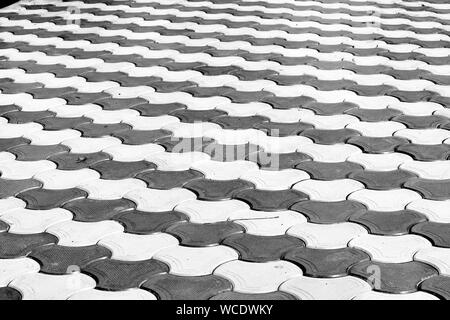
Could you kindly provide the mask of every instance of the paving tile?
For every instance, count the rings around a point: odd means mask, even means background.
[[[9,124],[2,124],[2,126],[0,129],[0,138],[6,139],[9,138],[19,138],[27,134],[29,134],[33,133],[42,129],[42,125],[35,123],[15,124],[11,124],[7,123]]]
[[[412,261],[415,253],[422,249],[431,247],[431,243],[424,238],[419,236],[410,234],[398,236],[382,236],[369,234],[353,239],[348,246],[363,250],[368,253],[374,261],[389,263],[400,263]]]
[[[66,153],[70,150],[68,148],[60,145],[36,146],[37,145],[22,145],[20,146],[16,146],[9,149],[9,153],[10,152],[16,155],[16,159],[22,161],[36,161],[48,159],[49,157]]]
[[[45,130],[56,130],[73,129],[80,125],[86,124],[92,122],[92,119],[86,117],[80,116],[82,117],[72,117],[68,118],[62,117],[55,117],[45,118],[37,120],[37,122],[43,126]]]
[[[304,131],[313,127],[312,125],[307,123],[301,122],[286,123],[269,121],[271,122],[264,122],[254,125],[254,128],[261,130],[270,136],[278,136],[282,137],[289,136],[294,136]]]
[[[167,228],[180,222],[185,222],[189,219],[185,214],[176,211],[160,212],[148,212],[133,210],[127,211],[115,217],[115,220],[119,221],[125,228],[126,232],[134,234],[149,234],[166,230]]]
[[[393,294],[385,293],[374,291],[371,291],[364,293],[355,297],[354,300],[439,300],[439,298],[431,294],[424,292],[419,291],[417,292],[401,294]]]
[[[74,247],[80,247],[94,245],[101,239],[109,235],[122,232],[124,229],[120,224],[114,221],[89,222],[67,221],[53,225],[46,230],[48,232],[58,237],[58,245]]]
[[[299,170],[291,169],[276,171],[261,170],[251,170],[243,174],[240,178],[248,181],[254,184],[258,189],[269,190],[281,190],[288,189],[297,182],[304,180],[309,179],[309,175],[303,171]]]
[[[21,296],[20,292],[13,288],[7,287],[4,287],[0,288],[0,300],[6,301],[11,300],[21,300],[22,298],[22,294]]]
[[[419,223],[425,221],[426,217],[414,211],[408,210],[402,210],[398,211],[385,212],[375,211],[368,211],[364,213],[351,216],[350,221],[358,223],[368,228],[371,234],[388,235],[396,235],[409,234],[410,228]]]
[[[110,135],[122,131],[130,130],[132,126],[122,123],[107,124],[91,123],[85,123],[76,126],[76,130],[81,131],[83,137],[93,138],[97,138]]]
[[[355,180],[349,179],[342,179],[327,181],[309,179],[307,180],[301,181],[295,184],[292,188],[301,192],[308,195],[309,199],[313,200],[322,201],[343,201],[347,199],[348,195],[358,190],[364,189],[364,185],[359,182]]]
[[[434,247],[430,247],[428,248],[424,248],[418,251],[414,256],[414,260],[423,262],[433,266],[438,270],[439,270],[439,274],[448,276],[450,273],[450,251],[448,248]]]
[[[92,263],[82,269],[86,273],[94,275],[98,281],[97,288],[116,291],[139,287],[143,283],[151,277],[168,271],[168,267],[162,262],[152,259],[140,261],[122,261],[110,259],[104,259]]]
[[[200,247],[196,248],[192,247],[177,246],[163,249],[154,255],[154,258],[164,262],[170,266],[170,273],[175,275],[184,276],[202,276],[212,274],[217,267],[223,265],[224,263],[238,259],[238,254],[235,250],[226,246],[218,245],[220,246]]]
[[[200,122],[208,122],[217,117],[226,115],[226,113],[222,111],[218,110],[188,110],[182,109],[184,110],[176,110],[170,113],[170,115],[177,117],[183,122],[189,123]]]
[[[17,124],[21,124],[35,122],[42,119],[53,117],[55,113],[48,111],[24,112],[26,111],[16,111],[14,112],[9,112],[3,115],[3,117],[7,119],[8,123]]]
[[[263,151],[257,152],[259,153],[249,155],[249,160],[257,163],[261,167],[268,170],[277,170],[293,168],[298,164],[307,161],[311,160],[311,157],[305,154],[300,152],[284,153],[270,153]]]
[[[229,236],[222,243],[233,248],[239,252],[241,260],[255,262],[265,262],[278,260],[288,251],[292,249],[304,246],[304,243],[300,239],[286,235],[274,236],[263,236],[248,234],[237,234]]]
[[[424,263],[415,261],[400,263],[382,263],[374,261],[365,261],[351,267],[349,273],[367,280],[375,290],[387,293],[397,294],[412,293],[417,291],[419,283],[428,278],[438,275],[437,270],[434,268]],[[381,276],[377,281],[373,279],[375,272]]]
[[[49,170],[35,174],[34,178],[42,182],[44,188],[52,190],[58,190],[74,188],[81,184],[86,183],[90,181],[100,179],[100,174],[94,170],[88,169],[73,170],[69,171],[65,170],[53,169],[54,170]]]
[[[253,301],[262,300],[296,300],[296,298],[289,294],[281,291],[275,291],[275,292],[255,294],[234,292],[234,291],[221,293],[211,298],[210,300],[231,300],[235,301],[240,300],[255,300]]]
[[[119,132],[114,134],[114,136],[121,139],[125,144],[136,145],[140,145],[150,143],[154,143],[158,139],[165,137],[169,137],[171,134],[171,132],[166,130],[159,129],[157,130],[131,130]]]
[[[80,170],[85,168],[89,168],[91,166],[103,161],[111,159],[111,156],[108,154],[103,152],[83,153],[75,153],[69,152],[71,153],[66,153],[50,157],[49,160],[56,163],[58,167],[58,169],[63,170]]]
[[[403,113],[401,111],[394,109],[387,108],[379,109],[374,109],[354,108],[356,109],[351,109],[345,112],[347,114],[353,115],[357,117],[362,121],[371,122],[388,121],[398,115],[400,115]]]
[[[111,252],[107,249],[99,245],[95,245],[80,247],[71,247],[54,244],[50,244],[33,249],[30,256],[40,262],[41,266],[41,271],[47,274],[62,275],[72,272],[74,270],[70,270],[75,266],[81,268],[94,261],[112,257],[111,256]]]
[[[366,282],[358,278],[350,276],[343,277],[325,279],[305,277],[298,277],[287,281],[280,286],[280,289],[292,294],[302,300],[350,300],[359,295],[370,291],[371,289],[370,285]]]
[[[179,144],[175,144],[174,149],[171,150],[171,152],[165,152],[155,153],[147,156],[146,160],[151,162],[155,164],[159,170],[172,171],[182,171],[190,169],[193,165],[197,163],[206,161],[210,159],[210,156],[205,153],[198,151],[191,151],[189,150],[195,150],[195,148],[201,148],[201,144],[202,143],[198,144],[198,140],[190,141],[192,140],[182,140]],[[195,147],[192,149],[192,145]],[[196,169],[195,171],[200,171]]]
[[[369,260],[369,256],[365,253],[363,251],[352,248],[328,249],[316,249],[304,247],[300,247],[288,251],[283,258],[284,259],[297,264],[301,266],[304,271],[305,275],[316,277],[341,277],[347,275],[347,271],[351,266],[361,262]]]
[[[6,138],[4,139],[0,138],[0,151],[5,151],[11,148],[20,146],[27,145],[30,141],[27,139],[20,137],[18,138]]]
[[[276,109],[289,109],[302,106],[307,105],[314,101],[312,98],[303,96],[293,97],[286,97],[275,96],[271,97],[267,97],[262,101],[271,105]]]
[[[80,199],[82,200],[78,200],[72,201],[64,205],[64,209],[68,210],[74,214],[74,220],[82,222],[97,222],[112,219],[121,213],[125,211],[131,210],[135,208],[135,204],[127,199],[107,200]]]
[[[88,194],[82,190],[77,188],[71,188],[69,189],[61,189],[57,190],[45,189],[33,189],[20,193],[17,197],[23,200],[27,203],[27,208],[35,210],[46,210],[60,207],[67,203],[71,201],[87,198]]]
[[[159,299],[164,300],[206,300],[214,296],[232,290],[232,284],[227,280],[214,275],[196,276],[178,276],[170,274],[166,274],[153,277],[143,284],[143,288],[155,292]]]
[[[294,236],[299,238],[305,242],[308,248],[325,249],[333,249],[344,248],[352,240],[367,234],[366,229],[359,225],[354,223],[347,222],[335,224],[317,224],[308,222],[296,225],[290,228],[287,232],[288,235]]]
[[[409,180],[417,177],[416,175],[408,171],[403,170],[383,171],[379,171],[363,170],[361,171],[357,171],[350,174],[349,178],[356,180],[364,184],[366,188],[376,190],[385,190],[396,189],[401,188],[403,184]],[[409,163],[404,163],[406,164],[399,166],[404,169]]]
[[[317,114],[322,115],[335,115],[344,113],[349,114],[349,111],[359,107],[358,106],[358,105],[349,102],[333,103],[329,103],[313,102],[306,105],[305,104],[305,108],[312,110]],[[341,84],[342,86],[342,82],[340,82]]]
[[[418,144],[430,145],[441,144],[445,140],[450,137],[448,130],[440,129],[403,129],[398,131],[393,135],[405,138],[409,140],[413,143]]]
[[[411,228],[411,232],[416,234],[421,235],[431,240],[435,246],[441,247],[450,248],[450,247],[449,226],[448,224],[444,223],[431,222],[427,221],[427,222],[418,223]]]
[[[429,179],[415,178],[417,179],[412,179],[405,183],[405,187],[409,188],[422,194],[426,199],[437,200],[445,200],[450,199],[450,179],[440,180],[433,180]]]
[[[132,178],[127,179],[117,180],[106,180],[102,179],[94,180],[81,185],[78,187],[83,190],[87,193],[90,199],[103,200],[114,200],[123,198],[126,194],[135,190],[144,189],[146,186],[144,182],[140,180]]]
[[[149,259],[155,254],[161,250],[175,246],[179,243],[177,239],[171,235],[164,233],[147,235],[143,235],[124,233],[115,233],[117,234],[112,234],[101,239],[98,244],[109,249],[112,253],[112,258],[121,261],[141,261]]]
[[[191,200],[196,198],[195,194],[187,189],[181,188],[176,188],[169,190],[164,190],[140,188],[138,189],[134,189],[134,191],[130,191],[123,196],[137,204],[137,209],[140,210],[154,212],[160,212],[172,210],[176,206],[181,203],[185,201]]]
[[[214,271],[214,275],[220,276],[229,280],[233,283],[234,291],[241,293],[255,294],[264,293],[268,293],[276,291],[281,284],[288,280],[302,275],[302,270],[290,262],[284,261],[273,261],[260,263],[256,262],[248,262],[239,260],[235,260],[221,265]],[[261,274],[267,275],[261,279]]]
[[[145,290],[134,288],[122,291],[107,291],[95,289],[87,290],[77,293],[73,295],[68,298],[70,300],[121,300],[156,300],[156,297],[151,293]]]
[[[435,161],[431,162],[415,161],[410,161],[400,166],[401,169],[407,170],[413,173],[422,178],[427,179],[441,180],[442,179],[450,179],[450,164],[446,161]]]
[[[11,210],[5,213],[2,213],[0,219],[9,225],[9,232],[20,234],[31,234],[44,232],[48,227],[61,222],[72,220],[72,214],[67,210],[56,208],[57,209],[45,210],[37,210],[19,209]]]
[[[364,152],[376,154],[379,153],[383,153],[392,152],[398,148],[398,150],[403,147],[408,147],[408,140],[398,137],[371,137],[362,136],[350,138],[347,142],[363,149]]]
[[[203,247],[217,245],[230,236],[246,231],[243,227],[233,222],[225,221],[221,222],[211,223],[184,223],[174,224],[166,229],[166,232],[175,236],[180,239],[181,244],[183,245],[195,247]]]
[[[58,239],[56,237],[48,233],[44,233],[23,235],[6,232],[2,232],[4,233],[0,233],[1,244],[0,245],[0,257],[3,259],[25,257],[34,249],[41,246],[57,243]]]
[[[360,154],[361,150],[354,146],[347,144],[324,145],[318,144],[310,144],[302,147],[300,151],[310,156],[314,161],[323,162],[331,162],[333,163],[346,161],[350,156]]]
[[[449,119],[445,117],[437,115],[423,116],[400,115],[393,118],[393,121],[400,122],[404,124],[411,129],[417,129],[436,128],[449,122]]]
[[[7,179],[19,180],[30,179],[37,174],[46,171],[57,168],[53,162],[45,160],[35,161],[20,161],[12,160],[10,161],[5,161],[0,162],[0,171],[2,175],[2,178]]]
[[[241,212],[246,212],[249,210],[249,206],[244,202],[236,200],[208,201],[194,199],[192,200],[186,201],[176,206],[175,210],[183,213],[188,216],[190,221],[194,223],[211,223],[223,221],[227,221],[233,214],[237,214]]]
[[[136,178],[140,179],[147,183],[149,188],[158,189],[168,190],[169,189],[182,187],[182,186],[191,181],[201,179],[205,176],[203,174],[195,170],[187,169],[189,170],[175,171],[152,170],[147,172],[139,173]]]
[[[77,92],[72,92],[66,93],[60,96],[59,97],[66,100],[68,104],[73,105],[82,105],[96,102],[103,99],[109,98],[112,96],[106,93],[91,93],[81,92],[75,91]]]
[[[63,145],[69,147],[72,153],[94,153],[99,152],[106,148],[121,144],[121,141],[118,139],[113,137],[107,136],[108,137],[90,138],[82,137],[63,141]]]
[[[17,289],[21,292],[23,300],[59,300],[66,299],[70,296],[80,291],[94,288],[96,284],[94,279],[82,273],[74,273],[66,275],[50,275],[39,273],[33,274],[25,275],[16,279],[10,283],[10,286]],[[77,283],[71,286],[66,284],[71,283]]]
[[[198,199],[207,200],[224,200],[231,199],[235,193],[236,195],[241,191],[254,188],[253,184],[244,180],[237,179],[229,180],[220,180],[200,179],[196,179],[185,184],[183,187],[192,191],[197,195]]]
[[[250,205],[252,209],[256,210],[267,211],[280,211],[288,209],[292,205],[297,202],[309,199],[305,193],[291,189],[274,191],[269,190],[249,189],[248,190],[244,190],[234,194],[234,198],[246,202]]]
[[[412,202],[408,204],[407,209],[414,210],[421,213],[427,217],[431,222],[444,223],[450,223],[450,218],[446,212],[450,201],[446,200],[442,201],[423,199],[419,199]]]
[[[341,201],[335,201],[331,202],[327,201],[304,201],[294,204],[291,209],[299,212],[306,216],[311,222],[316,223],[331,224],[344,222],[353,216],[362,214],[366,212],[366,207],[358,202],[346,200]]]
[[[257,165],[252,162],[243,160],[239,160],[230,162],[222,162],[210,160],[195,163],[190,167],[193,169],[199,171],[203,173],[207,179],[222,180],[228,180],[237,179],[244,173],[248,171],[253,169],[257,169]]]
[[[250,116],[244,117],[234,116],[222,115],[222,116],[211,118],[210,121],[218,124],[225,129],[248,129],[258,127],[259,129],[259,125],[263,125],[266,121],[270,120],[268,118],[261,116]]]
[[[450,277],[442,276],[436,276],[425,280],[420,284],[420,289],[424,291],[429,292],[443,298],[443,299],[448,300],[450,299]]]
[[[358,201],[367,206],[370,210],[379,211],[394,211],[403,210],[409,203],[422,198],[417,192],[405,189],[377,190],[364,189],[363,190],[359,190],[349,195],[348,200]]]
[[[108,161],[103,161],[90,166],[90,168],[99,172],[102,179],[113,180],[118,180],[130,178],[134,178],[137,174],[154,169],[155,165],[146,161],[122,162],[123,161],[106,160]]]
[[[1,286],[4,287],[8,285],[14,279],[23,275],[35,273],[39,272],[40,267],[38,263],[32,259],[28,258],[18,258],[14,259],[2,259],[0,265],[1,274],[0,281]]]
[[[148,116],[152,117],[157,116],[168,114],[173,111],[178,110],[184,109],[187,107],[186,106],[180,103],[168,103],[166,104],[144,104],[132,107],[132,109],[136,110],[140,112],[142,116]]]
[[[296,168],[305,171],[309,174],[315,179],[320,180],[330,180],[343,179],[347,177],[351,173],[363,169],[363,167],[357,164],[350,162],[332,163],[313,161],[306,161],[297,165]]]
[[[350,156],[347,160],[351,162],[357,163],[363,166],[366,170],[381,171],[388,171],[395,170],[401,165],[412,160],[412,158],[404,154],[400,153],[392,152],[394,153],[372,154],[363,153]]]
[[[307,129],[301,132],[301,135],[312,139],[315,143],[324,144],[332,144],[345,143],[349,139],[356,136],[361,135],[357,131],[345,128],[345,129],[328,130],[322,129]]]
[[[42,183],[37,180],[32,179],[16,180],[0,179],[0,197],[1,199],[10,197],[15,196],[20,193],[26,191],[42,187]]]

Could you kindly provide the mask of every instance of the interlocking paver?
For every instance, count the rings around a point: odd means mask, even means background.
[[[144,283],[143,287],[156,293],[159,299],[166,300],[206,300],[214,296],[228,292],[233,289],[231,282],[223,278],[214,275],[196,276],[179,276],[170,274],[166,274],[153,277]]]
[[[292,294],[302,300],[349,300],[363,293],[370,291],[370,285],[366,282],[358,278],[350,276],[343,277],[324,279],[319,278],[301,277],[290,279],[281,285],[280,289]]]
[[[299,265],[302,267],[306,275],[314,277],[342,277],[347,275],[347,272],[350,267],[358,263],[369,260],[371,258],[365,252],[352,248],[328,249],[315,249],[306,247],[302,248],[301,247],[289,250],[284,256],[283,259],[290,261]]]
[[[202,247],[220,244],[224,239],[228,239],[232,235],[241,233],[245,231],[243,227],[233,222],[227,221],[220,221],[222,222],[210,223],[183,223],[175,224],[166,229],[166,232],[174,235],[180,239],[181,244],[188,246],[198,247]]]
[[[352,275],[358,276],[369,281],[374,269],[377,268],[380,272],[381,278],[378,282],[372,281],[371,285],[378,291],[389,293],[397,293],[399,294],[415,292],[420,282],[434,276],[438,275],[437,270],[428,264],[414,261],[402,263],[382,263],[374,261],[365,261],[351,267],[349,271]]]
[[[0,299],[348,299],[449,299],[449,250],[450,112],[447,14],[450,7],[443,3],[398,1],[394,3],[262,1],[149,1],[87,0],[71,2],[37,1],[21,1],[0,11],[0,258],[0,264],[12,261],[14,272],[0,287]],[[381,288],[371,281],[373,270],[380,270]],[[22,274],[21,261],[32,262],[31,273]],[[81,284],[76,289],[64,284],[77,281]]]
[[[111,253],[107,248],[97,245],[77,247],[62,246],[56,244],[52,244],[39,247],[32,250],[30,256],[40,262],[41,266],[41,271],[48,274],[63,275],[77,270],[70,270],[75,266],[81,268],[94,261],[111,257]]]
[[[360,215],[366,213],[366,207],[359,202],[347,200],[330,202],[326,201],[316,201],[312,200],[310,201],[304,201],[294,204],[291,209],[299,212],[308,217],[311,222],[316,223],[330,224],[344,222],[354,215]]]
[[[291,278],[297,277],[302,275],[302,270],[290,262],[284,261],[273,261],[258,263],[235,260],[223,264],[214,271],[214,274],[225,278],[231,281],[234,286],[234,291],[242,293],[268,293],[276,291],[281,284]],[[262,278],[257,275],[262,272],[267,276]]]

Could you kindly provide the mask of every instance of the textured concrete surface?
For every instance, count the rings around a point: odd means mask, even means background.
[[[450,5],[444,1],[397,1],[193,0],[23,1],[0,12],[0,299],[444,299],[450,296]]]

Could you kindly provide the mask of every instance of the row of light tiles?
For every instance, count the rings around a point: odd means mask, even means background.
[[[261,18],[252,10],[253,15],[243,16],[238,17],[226,14],[205,12],[196,10],[186,11],[190,6],[183,4],[184,9],[162,9],[149,6],[153,14],[158,15],[173,14],[179,17],[192,17],[192,13],[200,13],[199,17],[207,19],[219,18],[223,17],[231,22],[256,22],[262,25],[267,25],[282,24],[294,28],[306,28],[310,27],[317,28],[324,31],[347,31],[356,34],[369,34],[376,33],[390,37],[403,37],[410,36],[425,41],[431,41],[433,38],[424,38],[422,34],[410,30],[406,31],[397,31],[385,30],[380,26],[376,26],[373,24],[384,22],[384,19],[375,19],[368,17],[369,21],[363,21],[368,25],[365,27],[357,27],[341,23],[325,24],[317,22],[295,22],[284,18],[272,19]],[[43,16],[55,16],[55,12],[61,15],[66,16],[67,9],[70,4],[65,4],[61,7],[57,6],[53,8],[60,8],[60,12],[53,10],[50,12],[44,8],[40,9],[29,6],[22,10],[18,9],[11,11],[23,14],[39,14]],[[122,19],[113,14],[103,16],[102,20],[114,22],[145,23],[142,17]],[[436,27],[436,23],[430,22],[417,22],[413,23],[405,19],[394,20],[394,25],[407,22],[416,28],[431,28]],[[99,18],[93,13],[72,13],[70,19],[79,19],[83,18],[96,20]],[[135,8],[130,8],[130,10],[122,10],[125,12],[146,12]],[[447,26],[439,23],[441,29],[447,31],[449,30]],[[448,38],[440,36],[434,38],[437,39],[443,40]],[[379,41],[381,45],[389,46],[386,42]],[[110,12],[118,10],[109,8]],[[211,29],[207,31],[219,31],[216,29]],[[286,35],[286,31],[280,34]],[[195,26],[197,24],[187,24]],[[108,13],[108,10],[103,11]],[[81,8],[89,10],[88,8]],[[346,21],[353,21],[349,19]]]

